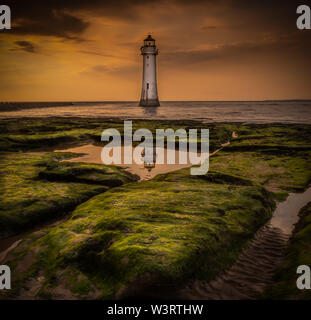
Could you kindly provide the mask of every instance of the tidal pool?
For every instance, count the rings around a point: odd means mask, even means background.
[[[141,180],[147,180],[152,178],[159,174],[167,173],[173,171],[194,165],[190,161],[190,155],[200,157],[200,153],[187,152],[175,150],[175,164],[170,164],[168,160],[168,155],[167,151],[174,152],[165,148],[156,147],[156,158],[162,151],[164,154],[164,163],[160,164],[156,162],[154,163],[144,163],[141,159],[143,152],[143,147],[136,146],[132,148],[133,160],[133,164],[124,164],[124,153],[125,149],[123,145],[121,148],[121,164],[112,163],[112,165],[116,165],[121,167],[131,173],[139,176]],[[60,150],[53,150],[56,152],[69,152],[83,154],[83,155],[64,161],[77,162],[93,163],[98,164],[103,164],[102,157],[102,152],[103,146],[99,146],[91,144]],[[186,159],[185,163],[179,164],[180,157]],[[138,164],[140,159],[141,164]],[[215,153],[214,151],[210,156]],[[222,145],[225,146],[226,144]]]
[[[291,234],[295,225],[299,219],[299,211],[311,201],[311,186],[302,193],[290,193],[286,200],[282,202],[278,203],[276,209],[270,222],[272,226],[280,229],[287,234]]]

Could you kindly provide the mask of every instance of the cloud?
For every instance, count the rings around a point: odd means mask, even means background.
[[[93,66],[87,70],[81,72],[81,75],[92,76],[108,75],[117,76],[121,76],[126,78],[130,78],[134,75],[140,74],[141,70],[139,65],[134,65],[116,66],[100,65],[97,65]]]
[[[79,52],[85,54],[99,56],[112,58],[110,57],[117,57],[116,55],[101,53],[103,52],[99,52],[84,50],[79,50]]]
[[[6,3],[11,9],[13,26],[9,33],[13,34],[54,36],[71,40],[83,40],[81,34],[88,28],[90,24],[87,20],[90,16],[115,17],[122,19],[137,19],[137,13],[136,8],[146,3],[154,2],[141,0],[136,1],[126,0],[90,0],[86,1],[78,0],[44,0],[33,0],[30,6],[28,2],[24,2],[13,0],[7,0]]]
[[[283,28],[288,27],[289,23],[295,22],[298,1],[294,0],[263,0],[259,1],[251,0],[173,0],[90,0],[35,0],[31,1],[31,5],[26,1],[6,0],[6,4],[10,6],[12,13],[13,28],[9,32],[24,35],[36,35],[55,36],[68,40],[83,40],[83,34],[90,25],[91,17],[97,17],[121,20],[137,24],[140,19],[153,19],[157,12],[161,14],[167,10],[167,14],[171,14],[173,19],[175,14],[182,12],[189,12],[189,19],[196,16],[196,11],[207,16],[212,13],[219,17],[223,13],[226,20],[233,20],[241,22],[243,25],[247,25],[251,28],[255,25],[267,26],[274,25],[274,27]],[[215,29],[214,24],[205,26],[205,30]],[[240,17],[236,20],[237,15]]]
[[[245,58],[264,57],[268,57],[274,54],[280,57],[284,55],[293,54],[298,58],[299,57],[307,56],[311,49],[311,34],[303,33],[298,31],[290,34],[277,34],[271,35],[271,39],[266,40],[248,41],[218,45],[208,49],[171,51],[163,53],[161,59],[163,65],[168,66],[173,64],[185,66],[198,65],[216,60],[229,60],[240,61]]]
[[[201,30],[206,31],[206,30],[211,31],[209,30],[220,28],[219,26],[209,25],[205,25],[207,26],[203,26],[202,25]]]
[[[120,0],[37,0],[31,1],[5,0],[12,10],[12,29],[0,31],[1,63],[2,76],[10,77],[18,90],[13,85],[11,91],[2,95],[22,99],[32,99],[44,96],[53,99],[56,92],[58,97],[92,99],[96,97],[124,98],[133,96],[140,86],[142,67],[139,48],[147,32],[151,31],[157,42],[160,52],[157,62],[160,90],[165,98],[181,98],[202,99],[209,98],[207,91],[220,93],[216,98],[253,97],[300,96],[309,95],[310,82],[307,70],[310,65],[311,33],[307,30],[301,31],[296,28],[296,8],[300,1],[290,0]],[[9,50],[19,51],[18,57],[9,53]],[[236,90],[244,84],[250,90]],[[34,53],[40,53],[39,60]]]
[[[109,67],[102,65],[95,65],[97,66],[93,66],[91,69],[91,71],[96,72],[101,72],[99,73],[106,72],[110,72],[111,69]]]
[[[14,43],[18,46],[10,50],[13,51],[23,51],[31,53],[37,53],[37,49],[34,44],[28,41],[15,41]]]
[[[57,13],[51,12],[45,14],[44,17],[36,18],[29,20],[26,18],[20,18],[15,21],[19,24],[13,26],[11,30],[13,34],[26,35],[55,36],[63,39],[81,41],[84,39],[79,36],[88,28],[89,24],[81,19],[65,13]]]

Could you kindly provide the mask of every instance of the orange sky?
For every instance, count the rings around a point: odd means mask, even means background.
[[[32,1],[30,9],[28,1],[8,0],[4,3],[12,7],[12,30],[0,30],[0,101],[75,100],[138,100],[140,96],[142,60],[139,49],[144,38],[150,31],[156,40],[160,53],[158,57],[158,88],[160,100],[251,100],[274,99],[311,99],[310,54],[311,30],[296,30],[296,9],[299,2],[294,1],[242,0],[144,1],[62,0]]]

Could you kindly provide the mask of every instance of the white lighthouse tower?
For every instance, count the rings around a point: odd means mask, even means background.
[[[139,106],[159,106],[159,104],[157,89],[156,68],[156,57],[158,54],[158,49],[156,48],[155,41],[149,34],[148,37],[144,40],[144,44],[141,48],[141,54],[143,57],[143,71],[142,90],[140,102]]]

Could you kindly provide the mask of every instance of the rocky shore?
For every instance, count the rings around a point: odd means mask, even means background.
[[[276,201],[284,200],[290,191],[301,192],[308,186],[311,179],[311,125],[262,125],[233,123],[203,124],[193,121],[136,121],[134,126],[149,128],[210,128],[211,152],[232,137],[233,130],[238,133],[225,148],[210,158],[210,171],[204,176],[191,176],[188,168],[160,175],[148,181],[137,182],[137,177],[117,167],[91,164],[59,162],[78,155],[64,152],[53,152],[53,148],[90,143],[98,143],[103,129],[113,127],[122,129],[122,121],[52,118],[48,121],[43,119],[3,120],[0,129],[1,166],[0,172],[4,195],[1,201],[0,230],[2,237],[23,232],[36,224],[47,222],[53,217],[71,212],[68,219],[56,226],[36,231],[22,238],[13,250],[7,253],[2,263],[9,264],[13,275],[13,291],[0,293],[2,299],[44,298],[57,299],[110,299],[144,297],[174,298],[181,288],[191,281],[211,281],[235,263],[241,253],[253,238],[255,233],[271,218]]]

